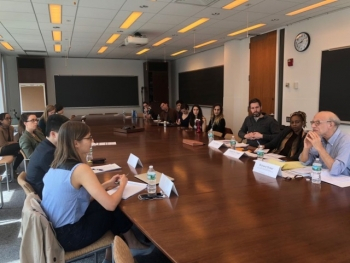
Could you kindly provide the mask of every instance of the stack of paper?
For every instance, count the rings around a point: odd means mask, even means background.
[[[121,169],[121,167],[114,163],[112,164],[103,165],[99,166],[94,166],[90,168],[92,169],[94,173],[99,173],[113,170],[120,169]]]
[[[129,181],[128,182],[126,186],[122,195],[122,199],[126,199],[136,194],[145,189],[146,189],[147,185],[148,184],[135,182]],[[119,187],[119,186],[117,187],[112,189],[107,192],[111,195],[117,191]]]

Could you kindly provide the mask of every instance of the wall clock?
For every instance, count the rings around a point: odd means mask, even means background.
[[[294,44],[295,49],[299,52],[303,52],[304,51],[309,47],[311,40],[310,36],[309,34],[305,32],[301,32],[295,37]]]

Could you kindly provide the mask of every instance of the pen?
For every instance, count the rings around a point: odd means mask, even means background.
[[[92,170],[97,171],[103,171],[103,169],[93,168],[92,169]]]
[[[118,181],[116,181],[115,184],[118,185],[121,183]],[[127,177],[129,174],[128,172],[125,176]]]

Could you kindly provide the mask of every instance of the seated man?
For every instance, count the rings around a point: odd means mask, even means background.
[[[168,103],[163,102],[160,106],[162,110],[161,114],[160,112],[160,117],[161,121],[166,121],[170,123],[176,123],[176,122],[178,118],[176,110],[169,108]]]
[[[238,134],[240,138],[244,138],[247,139],[247,143],[251,146],[256,147],[259,145],[264,145],[269,142],[273,139],[278,135],[280,131],[280,127],[277,121],[272,117],[268,115],[262,115],[262,108],[261,103],[259,99],[256,98],[249,101],[249,108],[253,116],[247,116]]]
[[[68,118],[62,115],[58,114],[54,114],[49,117],[46,124],[46,137],[35,149],[31,157],[30,161],[28,165],[27,172],[26,181],[31,184],[36,193],[42,198],[42,191],[44,186],[43,182],[43,178],[46,173],[49,169],[52,161],[53,161],[58,137],[58,131],[62,124],[69,120]]]
[[[331,175],[350,175],[350,135],[344,133],[339,129],[340,121],[337,115],[331,112],[325,111],[317,113],[311,122],[312,127],[312,131],[309,131],[304,140],[304,148],[299,158],[299,160],[307,165],[312,165],[315,159],[319,158],[323,168],[328,168]]]

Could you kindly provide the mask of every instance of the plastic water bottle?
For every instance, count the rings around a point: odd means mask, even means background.
[[[92,163],[93,157],[93,151],[91,146],[90,149],[90,150],[86,157],[86,160],[88,163]]]
[[[168,126],[167,125],[167,121],[165,119],[163,123],[164,127]]]
[[[208,139],[209,143],[213,141],[214,140],[214,136],[213,131],[211,128],[208,132]]]
[[[313,164],[312,165],[312,173],[311,175],[312,179],[312,183],[319,184],[321,183],[321,175],[322,165],[319,159],[320,158],[316,158]]]
[[[155,196],[156,194],[156,174],[155,170],[154,170],[152,165],[150,165],[147,173],[147,177],[148,183],[147,188],[148,196]]]
[[[235,150],[236,148],[236,141],[234,136],[232,136],[230,142],[231,149]]]
[[[158,113],[157,120],[159,123],[160,121],[160,115]]]
[[[263,146],[261,145],[258,146],[257,155],[257,160],[262,161],[263,161],[264,155]]]

